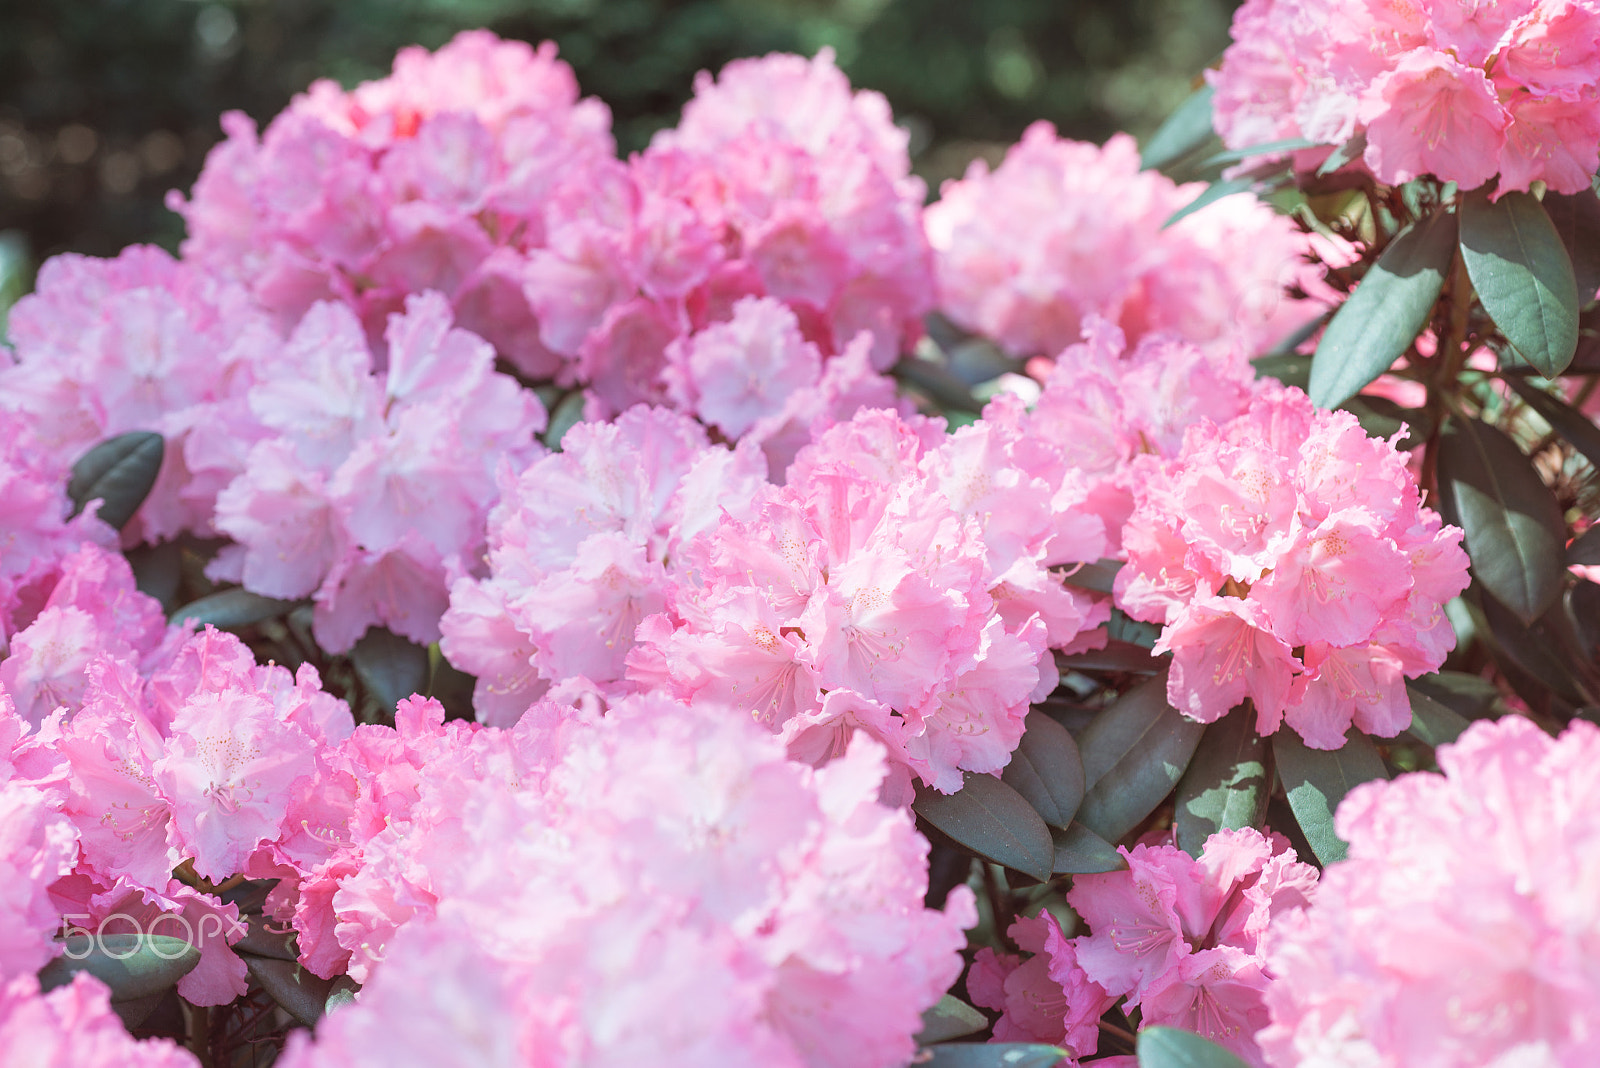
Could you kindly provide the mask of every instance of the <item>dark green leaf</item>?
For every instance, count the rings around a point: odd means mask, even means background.
[[[1170,227],[1189,215],[1194,213],[1227,196],[1248,192],[1256,186],[1256,179],[1249,177],[1240,177],[1213,182],[1193,200],[1167,218],[1163,224],[1163,229]]]
[[[1454,215],[1440,211],[1402,231],[1389,245],[1331,319],[1317,347],[1310,372],[1308,393],[1318,407],[1333,408],[1343,404],[1394,364],[1429,321],[1450,267],[1456,245],[1456,220]]]
[[[141,545],[124,553],[134,574],[137,590],[160,601],[164,611],[170,612],[174,606],[182,577],[182,549],[177,541],[168,541],[155,545]]]
[[[1600,584],[1580,578],[1568,592],[1565,599],[1568,616],[1579,641],[1583,658],[1590,663],[1600,662]]]
[[[1425,424],[1426,415],[1423,411],[1404,408],[1386,397],[1359,395],[1345,402],[1341,408],[1355,414],[1362,429],[1369,436],[1388,439],[1404,426],[1409,433],[1397,443],[1400,449],[1414,449],[1427,436]]]
[[[1154,1026],[1142,1029],[1137,1038],[1137,1056],[1139,1068],[1247,1068],[1246,1062],[1223,1047],[1193,1032],[1172,1027]]]
[[[289,961],[297,961],[299,957],[296,934],[292,927],[276,924],[261,914],[247,916],[248,927],[246,935],[230,947],[237,954],[245,954]]]
[[[981,412],[983,405],[974,398],[968,386],[959,379],[946,367],[936,360],[913,357],[898,361],[891,370],[893,375],[923,393],[943,409],[973,413]]]
[[[350,651],[349,657],[362,683],[386,711],[392,711],[401,700],[414,695],[425,693],[429,684],[430,667],[428,650],[384,628],[370,628]]]
[[[1037,1044],[1005,1043],[947,1043],[925,1047],[928,1059],[917,1058],[916,1068],[1053,1068],[1068,1056],[1066,1051],[1052,1046]]]
[[[331,990],[325,1002],[325,1014],[330,1014],[338,1009],[355,1002],[357,994],[360,990],[360,985],[346,975],[336,976],[333,981]]]
[[[114,528],[121,529],[131,519],[155,483],[164,455],[164,441],[159,433],[137,431],[116,436],[96,445],[74,464],[68,486],[68,494],[74,504],[73,515],[80,513],[92,499],[103,500],[97,516]]]
[[[1536,412],[1556,431],[1594,466],[1600,470],[1600,428],[1585,415],[1562,400],[1543,390],[1519,375],[1506,375],[1504,381]]]
[[[988,859],[1045,882],[1050,876],[1054,858],[1054,847],[1046,823],[1022,795],[995,776],[980,773],[968,775],[962,789],[949,796],[919,785],[913,808],[923,819],[959,844]]]
[[[221,630],[235,630],[285,615],[303,601],[266,597],[238,586],[214,593],[185,605],[172,614],[171,621],[176,625],[192,618],[199,628],[209,624]]]
[[[1292,730],[1283,725],[1274,736],[1273,753],[1278,772],[1297,822],[1318,860],[1325,865],[1344,859],[1348,846],[1334,831],[1334,817],[1338,804],[1351,789],[1363,782],[1387,777],[1385,766],[1375,746],[1367,736],[1353,729],[1347,735],[1345,745],[1336,751],[1309,749]]]
[[[1455,741],[1470,725],[1470,721],[1447,706],[1435,700],[1414,684],[1407,684],[1407,691],[1413,714],[1413,719],[1408,731],[1413,737],[1427,745],[1435,747]]]
[[[1062,579],[1067,585],[1102,593],[1111,594],[1116,576],[1124,564],[1116,559],[1102,559],[1091,563],[1084,563],[1062,574]]]
[[[1100,713],[1078,739],[1088,788],[1076,819],[1107,842],[1115,842],[1145,819],[1171,792],[1184,773],[1203,732],[1203,726],[1184,717],[1166,702],[1167,673],[1162,673],[1132,689]]]
[[[161,1004],[169,996],[177,997],[172,989],[168,988],[140,998],[111,1001],[110,1006],[123,1022],[125,1028],[132,1030],[139,1027]]]
[[[1439,441],[1437,456],[1440,508],[1448,521],[1464,529],[1466,548],[1479,583],[1527,624],[1542,615],[1559,595],[1565,576],[1565,532],[1560,507],[1528,459],[1505,433],[1476,420],[1451,419]]]
[[[1493,203],[1482,188],[1462,196],[1460,210],[1460,247],[1467,271],[1483,305],[1498,328],[1518,353],[1547,378],[1557,375],[1572,361],[1578,339],[1578,298],[1573,266],[1553,222],[1537,198],[1526,192],[1509,192]]]
[[[250,975],[276,1003],[308,1027],[314,1027],[325,1011],[333,986],[333,981],[320,978],[295,962],[246,955],[243,959]]]
[[[1110,640],[1124,642],[1140,646],[1147,649],[1152,648],[1159,637],[1162,628],[1157,625],[1132,619],[1119,609],[1112,607],[1107,624],[1107,632]]]
[[[69,935],[64,941],[66,955],[56,958],[39,971],[40,988],[47,991],[68,983],[77,972],[86,971],[106,984],[114,1001],[134,1001],[163,993],[195,968],[200,959],[200,950],[187,939],[164,935],[103,933],[96,935]]]
[[[1126,868],[1126,861],[1117,851],[1115,846],[1096,835],[1081,824],[1074,821],[1067,829],[1052,832],[1055,849],[1054,874],[1096,874]]]
[[[1197,89],[1181,103],[1148,140],[1141,152],[1141,169],[1161,169],[1191,154],[1209,142],[1213,136],[1212,105],[1213,90],[1208,83]]]
[[[1478,676],[1462,672],[1442,671],[1412,680],[1407,685],[1409,689],[1418,690],[1467,719],[1481,718],[1489,714],[1499,692],[1494,684]]]
[[[1085,788],[1084,773],[1076,743],[1067,729],[1042,712],[1035,710],[1026,715],[1024,736],[1003,773],[1003,780],[1026,799],[1049,825],[1064,828],[1070,823],[1082,800]]]
[[[919,1045],[926,1045],[962,1037],[988,1029],[989,1021],[983,1013],[956,997],[946,994],[937,1003],[922,1014],[922,1028],[915,1038]]]
[[[1600,564],[1600,525],[1595,525],[1567,546],[1566,561],[1568,565],[1593,565]]]
[[[1322,143],[1300,138],[1293,138],[1269,142],[1237,149],[1231,149],[1216,153],[1203,160],[1200,166],[1205,167],[1220,166],[1264,156],[1275,156],[1310,148],[1322,147]]]
[[[1367,136],[1364,130],[1339,145],[1319,167],[1316,173],[1316,177],[1324,177],[1340,169],[1364,154],[1367,144]]]
[[[566,433],[574,426],[583,421],[585,399],[582,391],[574,391],[561,399],[550,413],[547,427],[544,436],[546,446],[559,452],[561,443]]]
[[[1559,235],[1572,263],[1579,305],[1587,305],[1600,291],[1600,199],[1591,190],[1568,195],[1547,192],[1541,203]]]
[[[1261,826],[1272,784],[1266,764],[1266,744],[1254,731],[1254,709],[1243,703],[1207,728],[1177,788],[1174,819],[1178,846],[1198,858],[1208,837],[1219,830]]]
[[[1286,385],[1304,389],[1308,386],[1312,362],[1311,355],[1292,352],[1266,355],[1251,361],[1257,378],[1270,377]]]
[[[1567,648],[1561,630],[1564,609],[1559,602],[1532,624],[1526,624],[1485,591],[1480,598],[1485,621],[1496,646],[1511,663],[1574,707],[1585,703],[1580,686],[1568,664],[1568,658],[1579,651]]]
[[[1165,660],[1152,656],[1150,647],[1122,641],[1109,641],[1102,649],[1073,654],[1056,655],[1057,667],[1063,671],[1070,670],[1108,671],[1146,674],[1155,674],[1165,666]]]

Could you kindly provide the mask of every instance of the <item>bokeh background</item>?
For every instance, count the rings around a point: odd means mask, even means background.
[[[421,0],[3,0],[0,4],[0,277],[25,287],[27,265],[64,250],[109,256],[131,242],[152,241],[174,250],[182,236],[181,221],[162,206],[167,189],[187,189],[219,135],[218,115],[239,108],[263,125],[314,78],[329,76],[347,85],[386,74],[395,50],[412,42],[435,48],[463,28],[485,26],[504,36],[556,41],[586,92],[610,105],[623,152],[641,148],[655,130],[674,123],[699,69],[715,70],[731,58],[780,50],[810,53],[830,46],[856,85],[881,90],[912,134],[913,162],[934,190],[978,155],[996,159],[1033,119],[1050,119],[1067,136],[1099,141],[1121,128],[1141,135],[1153,129],[1226,45],[1232,0]]]

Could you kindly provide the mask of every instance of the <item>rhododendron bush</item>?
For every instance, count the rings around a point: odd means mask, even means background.
[[[1600,4],[1247,0],[1228,53],[1142,151],[1126,134],[1095,147],[1034,124],[993,168],[980,162],[929,196],[884,97],[852,87],[829,54],[743,59],[699,78],[680,122],[626,160],[557,51],[472,32],[352,90],[319,81],[262,129],[235,113],[195,187],[170,199],[189,227],[181,250],[54,258],[10,314],[0,395],[0,1061],[35,1064],[1022,1066],[1589,1065],[1600,1059],[1600,879],[1594,859],[1600,707],[1600,195]]]

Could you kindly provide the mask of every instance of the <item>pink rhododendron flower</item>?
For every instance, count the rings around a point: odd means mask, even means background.
[[[70,820],[59,812],[59,799],[27,783],[0,781],[0,875],[0,983],[37,971],[58,952],[50,940],[61,920],[47,893],[52,882],[71,871],[77,860],[77,832]]]
[[[106,986],[85,972],[79,972],[68,985],[42,994],[34,976],[22,976],[0,985],[0,1063],[36,1066],[40,1068],[198,1068],[200,1062],[188,1051],[167,1039],[133,1040],[111,1007]]]
[[[1600,9],[1590,0],[1518,0],[1489,4],[1355,0],[1309,3],[1304,0],[1248,0],[1234,15],[1233,38],[1220,70],[1206,73],[1214,89],[1216,128],[1232,149],[1300,137],[1334,146],[1358,134],[1365,135],[1364,163],[1380,180],[1394,185],[1424,174],[1471,189],[1499,176],[1496,196],[1541,181],[1559,193],[1586,190],[1600,162]]]
[[[1199,194],[1199,186],[1179,186],[1154,171],[1141,171],[1133,139],[1117,134],[1103,147],[1060,139],[1048,122],[1033,124],[992,174],[984,161],[975,161],[964,179],[947,183],[924,215],[938,270],[941,309],[961,326],[991,338],[1010,354],[1052,356],[1077,341],[1090,315],[1116,322],[1134,342],[1149,332],[1168,332],[1207,349],[1259,351],[1319,311],[1314,305],[1289,300],[1285,290],[1305,272],[1306,238],[1285,218],[1246,197],[1225,198],[1164,229],[1165,220]]]
[[[64,486],[73,464],[100,440],[129,431],[156,431],[166,440],[163,462],[154,487],[124,533],[128,542],[167,540],[185,532],[210,537],[217,491],[242,470],[245,452],[259,432],[244,399],[249,388],[271,366],[281,341],[245,289],[149,246],[131,246],[109,261],[66,254],[43,264],[34,293],[21,299],[10,313],[8,328],[16,362],[0,360],[0,413],[32,435],[37,463]]]
[[[1350,844],[1348,859],[1327,868],[1310,907],[1274,919],[1267,961],[1276,978],[1265,995],[1272,1022],[1258,1037],[1271,1065],[1352,1064],[1377,1065],[1588,1064],[1600,1049],[1600,1018],[1593,950],[1599,937],[1593,815],[1600,787],[1600,729],[1576,720],[1555,740],[1521,716],[1474,724],[1456,743],[1438,748],[1439,773],[1416,773],[1357,786],[1338,807],[1335,827]]]
[[[469,569],[482,552],[486,517],[498,490],[494,474],[502,461],[518,466],[543,451],[532,436],[544,427],[545,413],[536,396],[493,369],[494,351],[484,340],[453,326],[444,297],[428,293],[407,298],[405,314],[392,317],[387,332],[388,370],[378,372],[356,317],[339,303],[316,304],[295,329],[273,375],[252,389],[248,403],[268,435],[251,449],[242,472],[218,497],[216,524],[239,544],[212,563],[213,575],[240,580],[247,589],[275,597],[315,597],[317,640],[331,652],[346,651],[375,623],[424,644],[437,640],[450,576]]]
[[[349,304],[375,341],[381,343],[386,319],[412,294],[432,289],[445,295],[461,325],[488,339],[500,353],[534,378],[554,375],[562,361],[545,348],[520,283],[529,252],[545,244],[549,206],[563,183],[583,183],[586,169],[614,155],[608,110],[595,99],[579,100],[576,79],[548,42],[538,48],[471,30],[431,55],[418,47],[400,51],[390,77],[345,91],[332,81],[317,81],[258,136],[253,123],[236,111],[223,117],[227,139],[213,150],[188,202],[174,196],[171,204],[190,224],[185,259],[244,282],[287,330],[319,299]]]
[[[1019,917],[1006,932],[1025,956],[998,952],[986,947],[977,952],[966,982],[973,1004],[1003,1013],[993,1029],[993,1042],[1034,1042],[1064,1046],[1078,1058],[1094,1054],[1098,1044],[1098,1020],[1116,1000],[1075,967],[1076,946],[1062,938],[1060,927],[1048,911],[1036,917]],[[1071,989],[1064,989],[1057,976],[1070,976]]]
[[[1262,388],[1246,413],[1219,425],[1206,420],[1190,427],[1175,458],[1141,460],[1134,478],[1135,508],[1123,533],[1129,561],[1116,579],[1116,601],[1131,617],[1165,625],[1154,651],[1174,653],[1167,694],[1174,706],[1201,722],[1211,722],[1248,697],[1255,705],[1257,731],[1270,734],[1284,720],[1314,748],[1338,749],[1352,723],[1368,733],[1392,737],[1411,722],[1403,679],[1437,670],[1455,637],[1441,607],[1468,584],[1461,533],[1424,507],[1404,456],[1388,442],[1368,438],[1350,413],[1318,411],[1299,390],[1271,386]]]

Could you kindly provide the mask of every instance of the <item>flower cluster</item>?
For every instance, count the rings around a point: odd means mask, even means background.
[[[1596,806],[1600,801],[1600,729],[1577,720],[1556,740],[1523,718],[1475,724],[1456,743],[1437,750],[1441,774],[1418,773],[1357,786],[1338,807],[1335,828],[1350,844],[1348,859],[1327,869],[1310,908],[1275,923],[1269,959],[1277,980],[1266,996],[1272,1024],[1258,1037],[1271,1065],[1356,1064],[1385,1068],[1422,1063],[1445,1066],[1591,1063],[1600,1049],[1600,979],[1593,964],[1600,939],[1600,896],[1596,892]]]
[[[271,372],[280,342],[268,318],[242,286],[222,280],[152,247],[133,246],[109,261],[74,255],[56,256],[41,267],[36,291],[20,300],[10,312],[8,326],[14,361],[0,360],[0,412],[4,422],[31,436],[30,457],[51,480],[63,484],[77,459],[106,437],[137,430],[160,432],[167,443],[157,482],[127,530],[129,542],[168,540],[186,532],[215,537],[212,524],[218,491],[242,470],[245,454],[257,433],[244,396],[258,377]]]
[[[404,314],[391,317],[386,334],[388,370],[378,373],[361,326],[347,306],[329,301],[312,306],[278,355],[272,377],[256,384],[247,395],[250,410],[263,429],[240,474],[218,496],[216,527],[236,540],[212,565],[211,575],[241,582],[252,591],[283,598],[316,596],[315,633],[324,649],[343,653],[374,623],[425,644],[437,640],[451,576],[467,571],[482,552],[486,516],[497,493],[495,471],[502,462],[519,467],[542,450],[533,437],[545,425],[545,413],[536,396],[494,369],[495,350],[479,337],[452,327],[449,305],[439,293],[408,297]]]
[[[1403,455],[1389,442],[1368,438],[1350,413],[1317,410],[1299,389],[1264,388],[1245,414],[1221,425],[1205,421],[1189,428],[1177,457],[1140,463],[1135,488],[1136,507],[1122,534],[1128,561],[1116,580],[1116,601],[1131,617],[1165,625],[1155,651],[1174,653],[1167,691],[1173,705],[1194,719],[1211,723],[1248,696],[1255,704],[1257,731],[1269,735],[1285,720],[1314,748],[1339,749],[1352,722],[1366,733],[1392,737],[1411,723],[1404,679],[1437,670],[1456,639],[1441,607],[1468,584],[1461,532],[1424,507]]]
[[[740,297],[769,296],[791,307],[805,336],[825,358],[843,352],[862,330],[872,336],[869,363],[884,371],[920,329],[919,319],[932,305],[931,263],[921,224],[922,182],[910,176],[905,133],[894,127],[882,96],[852,89],[825,49],[812,61],[784,54],[730,63],[718,81],[703,76],[678,128],[664,132],[638,157],[597,167],[585,184],[560,193],[549,217],[547,246],[530,254],[524,287],[546,346],[563,357],[604,408],[616,413],[640,401],[662,403],[673,394],[665,374],[669,346],[726,319]]]
[[[410,787],[410,801],[353,855],[360,866],[333,894],[338,938],[360,951],[368,981],[359,1002],[325,1021],[314,1044],[297,1036],[285,1062],[296,1067],[458,1062],[469,1050],[474,1064],[749,1063],[890,1068],[908,1061],[922,1010],[936,1001],[960,971],[961,929],[976,921],[970,892],[958,890],[943,913],[924,908],[927,847],[907,815],[875,800],[885,768],[881,747],[859,738],[841,760],[818,772],[787,761],[777,741],[727,711],[648,696],[616,702],[602,721],[582,723],[536,708],[511,732],[482,729],[443,743]]]
[[[1219,71],[1206,73],[1215,90],[1216,126],[1225,141],[1234,149],[1298,138],[1332,146],[1363,135],[1365,163],[1380,181],[1397,184],[1427,173],[1470,190],[1499,175],[1498,193],[1527,189],[1537,181],[1562,194],[1586,190],[1600,165],[1600,6],[1590,0],[1509,0],[1488,4],[1435,0],[1413,3],[1361,0],[1307,3],[1296,0],[1248,0],[1234,15],[1233,40]]]
[[[1307,274],[1307,240],[1289,221],[1250,197],[1226,197],[1165,228],[1166,220],[1199,194],[1200,186],[1179,186],[1155,171],[1142,171],[1133,139],[1117,134],[1102,147],[1060,139],[1048,123],[1034,123],[991,174],[985,161],[975,161],[962,181],[947,182],[924,216],[936,259],[940,307],[955,323],[989,337],[1014,356],[1052,356],[1076,341],[1089,315],[1116,322],[1133,341],[1152,331],[1169,331],[1202,346],[1259,351],[1321,310],[1286,298],[1285,288]]]
[[[545,245],[549,207],[565,184],[582,184],[589,168],[613,157],[609,110],[596,100],[579,101],[576,79],[548,42],[538,50],[479,31],[464,33],[432,55],[417,47],[400,51],[391,77],[345,92],[333,81],[318,81],[258,136],[253,123],[240,112],[223,117],[227,139],[213,150],[187,204],[174,194],[171,204],[189,223],[185,260],[244,282],[286,331],[318,300],[349,304],[379,349],[386,322],[408,295],[432,289],[446,295],[460,323],[490,340],[504,356],[532,377],[550,376],[561,364],[544,346],[521,285],[529,252]]]
[[[671,611],[642,621],[628,669],[640,682],[669,685],[678,695],[726,702],[777,731],[797,758],[817,762],[843,752],[853,732],[864,729],[889,749],[896,779],[889,796],[908,800],[912,775],[948,793],[960,788],[963,771],[998,772],[1018,743],[1029,701],[1052,691],[1058,678],[1048,649],[1093,642],[1107,607],[1067,589],[1050,567],[1100,558],[1106,533],[1095,518],[1075,513],[1084,496],[1081,482],[1058,471],[1052,484],[1027,468],[1028,441],[1016,427],[983,421],[947,436],[941,421],[875,410],[831,428],[798,455],[784,486],[763,489],[747,521],[727,515],[694,547],[693,581],[680,585]]]
[[[35,1068],[199,1068],[200,1062],[191,1053],[168,1040],[135,1041],[112,1009],[106,987],[84,972],[79,974],[66,986],[41,994],[37,979],[29,974],[0,985],[0,1063],[29,1065]]]

